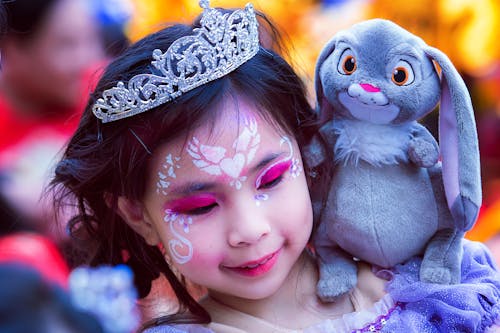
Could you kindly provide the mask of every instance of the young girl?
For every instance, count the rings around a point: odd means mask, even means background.
[[[79,212],[69,222],[72,237],[85,249],[83,260],[91,265],[127,263],[134,271],[136,284],[142,298],[149,293],[152,281],[162,273],[169,281],[179,301],[178,311],[147,323],[146,332],[342,332],[360,331],[415,332],[431,331],[464,332],[483,331],[494,324],[499,312],[499,278],[484,247],[465,244],[464,275],[464,284],[444,287],[418,285],[418,258],[383,275],[390,275],[390,282],[374,274],[374,269],[359,261],[358,285],[348,294],[331,303],[321,303],[316,296],[317,269],[308,244],[313,226],[313,211],[309,192],[320,193],[322,170],[310,170],[301,157],[301,150],[314,132],[315,116],[308,103],[302,82],[289,65],[275,52],[262,46],[277,40],[266,21],[261,19],[260,44],[256,18],[251,6],[236,11],[214,10],[202,1],[205,13],[192,26],[176,25],[153,34],[136,43],[108,67],[92,96],[78,128],[57,168],[53,185],[60,189],[58,203],[74,202]],[[208,294],[198,303],[180,282],[185,279],[206,288]],[[419,293],[411,292],[416,285]]]

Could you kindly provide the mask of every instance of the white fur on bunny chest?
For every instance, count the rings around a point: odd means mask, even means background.
[[[423,251],[426,244],[438,228],[438,211],[430,177],[427,170],[409,163],[406,152],[410,138],[408,124],[400,126],[382,126],[359,123],[360,128],[352,126],[352,121],[343,120],[334,125],[342,127],[335,148],[336,167],[325,213],[329,222],[328,237],[336,242],[343,249],[357,257],[384,267],[389,267]]]

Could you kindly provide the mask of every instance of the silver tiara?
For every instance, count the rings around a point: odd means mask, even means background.
[[[126,84],[120,81],[116,86],[104,91],[102,97],[97,100],[93,106],[92,111],[104,123],[132,116],[149,110],[174,99],[191,90],[208,82],[218,79],[231,72],[253,57],[259,50],[258,22],[252,5],[248,4],[242,9],[229,13],[224,14],[217,10],[209,7],[209,0],[200,0],[199,4],[204,10],[200,21],[201,27],[193,30],[193,35],[182,37],[173,42],[165,53],[158,49],[153,50],[153,60],[151,64],[160,71],[161,75],[147,73],[134,76]]]

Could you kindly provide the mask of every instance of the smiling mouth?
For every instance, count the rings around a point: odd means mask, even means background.
[[[234,267],[223,266],[225,269],[243,276],[254,277],[260,276],[266,273],[272,269],[276,263],[280,253],[282,249],[280,249],[275,252],[269,255],[257,260],[248,262],[240,266]]]
[[[252,263],[240,266],[239,268],[252,269],[258,267],[259,265],[263,265],[267,263],[270,259],[272,259],[275,253],[274,253],[261,260],[255,261]]]

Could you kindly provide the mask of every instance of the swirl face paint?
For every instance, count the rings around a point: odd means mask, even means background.
[[[164,221],[168,224],[171,232],[174,237],[168,243],[168,248],[173,259],[179,264],[183,264],[189,261],[193,255],[193,247],[191,241],[186,237],[190,231],[190,227],[193,223],[193,216],[202,214],[216,203],[215,199],[212,195],[206,194],[201,195],[196,195],[175,200],[169,203],[165,211]]]
[[[300,160],[294,156],[293,145],[288,137],[282,137],[280,141],[280,147],[284,144],[288,144],[289,151],[288,155],[283,159],[277,161],[266,168],[261,173],[257,178],[255,184],[255,188],[258,190],[271,187],[282,181],[286,172],[290,171],[291,178],[294,179],[298,177],[302,170]],[[269,194],[265,193],[259,193],[254,196],[256,206],[260,206],[262,201],[267,201],[269,198]]]
[[[264,298],[274,294],[287,278],[308,242],[312,227],[312,209],[306,180],[303,174],[299,149],[295,140],[281,129],[261,116],[263,110],[244,99],[236,99],[230,97],[216,106],[218,118],[201,124],[187,133],[156,147],[151,160],[151,171],[143,201],[147,217],[158,237],[153,239],[163,243],[167,257],[177,271],[191,281],[221,295],[235,296],[241,298]]]
[[[192,258],[193,254],[193,247],[190,241],[179,232],[177,226],[180,226],[184,234],[189,234],[189,225],[192,224],[192,218],[180,215],[174,212],[167,209],[165,213],[164,221],[169,224],[170,230],[174,236],[174,238],[169,240],[168,244],[168,248],[171,256],[173,260],[180,264],[183,264],[187,262]]]

